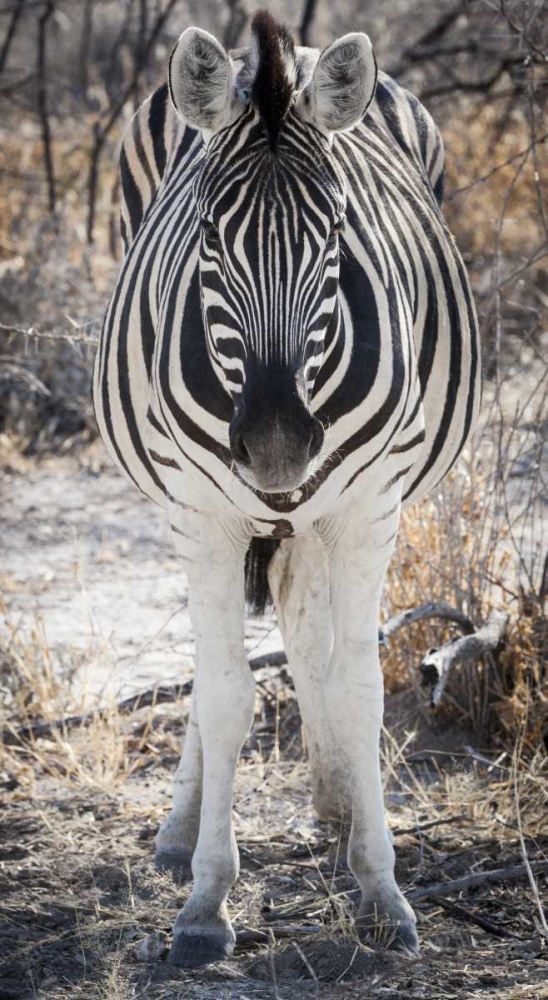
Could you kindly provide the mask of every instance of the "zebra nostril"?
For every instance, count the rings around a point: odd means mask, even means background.
[[[231,446],[231,450],[234,458],[239,464],[248,466],[251,465],[251,458],[248,450],[246,446],[242,432],[237,431],[232,435]]]
[[[319,420],[314,420],[312,427],[309,448],[309,458],[311,459],[317,456],[321,449],[324,439],[324,430]]]

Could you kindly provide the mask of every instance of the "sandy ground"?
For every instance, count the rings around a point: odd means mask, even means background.
[[[114,469],[98,440],[80,457],[51,458],[17,467],[4,475],[0,513],[0,581],[12,608],[23,618],[23,628],[39,620],[48,644],[69,667],[77,667],[75,696],[86,695],[89,701],[132,694],[159,683],[168,683],[187,679],[192,673],[193,643],[187,607],[186,578],[179,567],[165,516]],[[281,639],[270,618],[249,621],[246,634],[248,648],[264,652],[281,647]]]
[[[352,1000],[548,1000],[548,955],[535,919],[535,906],[525,875],[517,830],[493,822],[503,791],[504,769],[475,766],[451,756],[422,753],[394,769],[385,765],[387,814],[396,845],[398,880],[417,911],[423,955],[416,960],[359,944],[352,930],[356,896],[354,879],[327,855],[336,844],[335,834],[313,816],[296,701],[285,677],[262,682],[253,732],[244,748],[235,786],[235,826],[241,853],[241,874],[230,895],[230,912],[238,935],[234,958],[202,970],[178,971],[166,962],[173,921],[190,891],[152,868],[153,836],[169,805],[169,790],[189,701],[138,711],[120,727],[115,720],[75,732],[69,741],[38,740],[30,768],[24,755],[4,763],[2,808],[0,812],[0,1000]],[[522,876],[457,892],[452,880],[496,869],[518,867]],[[526,842],[542,897],[546,897],[548,838],[540,833]],[[113,741],[122,749],[119,768],[106,775],[104,748]],[[442,895],[429,898],[428,890],[442,881]]]
[[[388,822],[395,835],[400,885],[416,905],[423,955],[415,960],[360,945],[351,930],[356,886],[348,873],[327,857],[335,834],[314,819],[299,715],[289,677],[285,671],[260,674],[254,729],[244,748],[236,782],[235,819],[243,870],[230,898],[230,911],[239,937],[233,960],[196,972],[181,972],[165,963],[172,922],[190,892],[152,868],[153,836],[169,805],[171,779],[184,733],[189,700],[141,709],[128,718],[113,716],[74,732],[7,749],[0,770],[0,1000],[317,1000],[548,1000],[548,964],[515,824],[495,817],[510,816],[507,766],[468,756],[465,734],[432,731],[412,692],[389,699],[384,757]],[[55,662],[73,687],[75,701],[91,703],[190,676],[192,650],[184,584],[162,516],[107,464],[98,442],[82,454],[32,462],[17,460],[4,476],[0,526],[3,541],[1,580],[10,618],[30,638],[33,623],[41,621]],[[548,840],[540,825],[525,842],[542,898],[548,898]],[[492,869],[522,867],[520,877],[458,891],[452,880]],[[248,623],[247,645],[261,652],[281,645],[270,619]],[[425,890],[442,881],[447,888],[431,899]]]

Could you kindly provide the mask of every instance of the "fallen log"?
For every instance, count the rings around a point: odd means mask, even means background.
[[[473,633],[452,641],[437,649],[431,649],[423,659],[420,667],[423,687],[431,687],[431,703],[434,708],[439,705],[451,673],[458,664],[475,661],[497,648],[504,634],[508,620],[508,614],[493,610],[483,626]]]

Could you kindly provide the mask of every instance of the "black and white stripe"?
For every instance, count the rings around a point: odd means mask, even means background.
[[[380,921],[386,938],[410,951],[419,949],[414,917],[394,878],[394,855],[384,820],[379,754],[383,699],[377,636],[381,590],[394,545],[402,503],[411,503],[440,481],[460,453],[478,410],[480,371],[475,313],[463,264],[441,214],[443,151],[438,131],[421,104],[377,70],[369,38],[360,32],[344,36],[321,53],[294,49],[287,34],[265,12],[254,15],[252,51],[234,63],[213,36],[192,27],[182,34],[170,61],[170,93],[163,87],[137,112],[122,152],[126,257],[107,313],[95,374],[95,402],[99,426],[113,457],[144,493],[165,507],[188,578],[198,673],[184,751],[175,779],[173,809],[156,835],[157,865],[181,872],[192,862],[193,891],[175,923],[170,962],[187,968],[228,957],[236,939],[226,911],[226,897],[239,868],[232,822],[232,787],[238,754],[253,717],[254,685],[244,652],[244,593],[258,607],[270,586],[307,734],[314,801],[320,817],[345,832],[351,819],[346,855],[362,891],[357,930],[366,935]]]
[[[261,535],[283,515],[298,532],[348,497],[402,479],[404,503],[413,503],[440,481],[459,455],[477,414],[480,378],[477,326],[468,280],[460,257],[442,216],[443,148],[437,128],[418,100],[380,73],[374,98],[363,120],[350,131],[335,134],[332,143],[303,119],[293,103],[287,110],[274,153],[260,115],[252,101],[204,147],[200,133],[179,120],[164,85],[139,109],[126,136],[121,159],[123,197],[122,226],[127,252],[106,317],[95,377],[95,405],[100,429],[114,458],[147,496],[165,505],[167,493],[184,503],[184,476],[179,489],[174,470],[189,468],[222,497],[226,508],[251,519]],[[302,391],[327,433],[315,474],[294,494],[261,494],[245,483],[235,470],[229,442],[229,426],[250,364],[276,374],[299,358]],[[311,66],[310,51],[297,50],[297,66]],[[236,63],[243,77],[250,67]]]

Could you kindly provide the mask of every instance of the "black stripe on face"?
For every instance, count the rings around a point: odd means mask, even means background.
[[[221,246],[212,256],[223,258],[223,274],[211,267],[212,255],[207,244],[202,244],[201,282],[205,314],[212,340],[222,350],[216,340],[214,327],[216,323],[234,331],[245,343],[248,351],[273,363],[302,363],[307,337],[313,331],[326,332],[335,306],[337,288],[338,248],[334,247],[330,228],[332,207],[328,217],[322,215],[312,198],[317,196],[317,190],[303,192],[299,183],[281,169],[266,169],[261,160],[251,174],[246,173],[247,188],[234,190],[225,184],[219,202],[207,206],[207,218],[214,218]],[[323,207],[326,200],[322,192],[320,199]],[[322,312],[322,301],[326,301],[326,310]],[[226,308],[218,302],[224,298]]]

